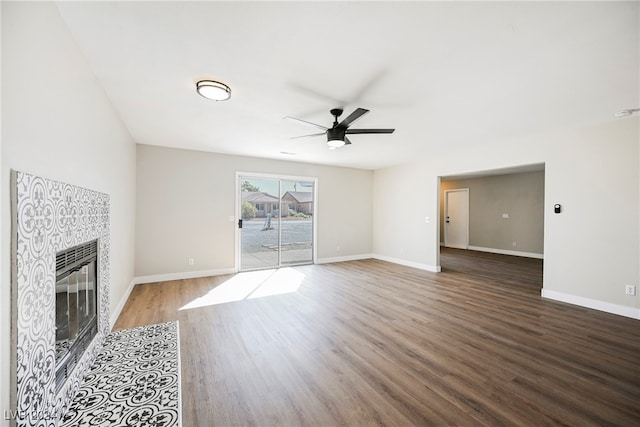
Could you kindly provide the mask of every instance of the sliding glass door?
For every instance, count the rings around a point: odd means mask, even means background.
[[[239,210],[240,218],[238,222],[240,254],[239,259],[241,271],[250,270],[276,268],[282,266],[313,263],[315,188],[315,180],[283,178],[252,175],[238,175],[240,194],[238,199],[240,203]]]

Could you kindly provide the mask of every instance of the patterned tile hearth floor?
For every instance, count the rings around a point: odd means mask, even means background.
[[[85,377],[75,398],[61,421],[61,426],[67,427],[92,426],[143,426],[176,427],[181,426],[180,399],[180,370],[178,322],[168,322],[160,324],[145,326],[113,332],[106,337],[105,343],[92,367]]]

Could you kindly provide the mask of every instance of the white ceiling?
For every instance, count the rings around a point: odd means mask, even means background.
[[[60,12],[114,106],[137,143],[371,169],[413,161],[420,157],[517,136],[614,120],[615,111],[640,105],[640,10],[638,2],[543,2],[233,2],[58,2]],[[314,133],[318,130],[283,118],[289,115],[330,127],[332,120],[328,110],[343,105],[346,115],[358,106],[372,110],[351,127],[396,127],[393,135],[351,135],[353,145],[328,151],[325,138],[289,139],[294,136]],[[208,101],[195,93],[195,81],[207,77],[227,83],[232,89],[232,98],[225,102]]]

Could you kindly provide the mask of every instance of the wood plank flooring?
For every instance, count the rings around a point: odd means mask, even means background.
[[[542,261],[475,252],[443,249],[441,257],[443,272],[436,274],[375,260],[295,267],[279,273],[287,278],[274,280],[298,289],[294,292],[256,298],[261,289],[238,301],[215,304],[215,299],[230,301],[224,287],[256,287],[233,275],[141,285],[135,287],[115,329],[179,319],[181,340],[183,426],[233,426],[434,425],[441,426],[514,425],[627,426],[640,425],[640,321],[541,299]],[[184,308],[195,301],[204,305],[198,308]]]

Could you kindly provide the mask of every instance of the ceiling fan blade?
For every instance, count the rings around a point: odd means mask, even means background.
[[[296,139],[309,137],[322,136],[326,135],[326,132],[324,132],[320,133],[310,134],[298,136],[292,137],[289,139]]]
[[[315,127],[326,131],[328,128],[324,126],[310,122],[300,119],[293,117],[287,116],[283,118],[286,119],[291,120],[299,122],[309,125],[310,125]]]
[[[352,144],[350,140],[345,136],[344,140],[345,144],[345,145],[349,145]]]
[[[345,129],[349,127],[351,123],[352,123],[361,117],[369,112],[369,110],[361,108],[358,108],[353,112],[346,118],[340,123],[338,125],[339,128],[341,128]]]
[[[344,132],[347,134],[389,134],[393,133],[396,129],[348,129]]]

